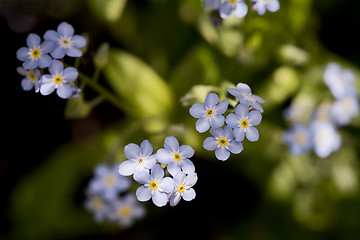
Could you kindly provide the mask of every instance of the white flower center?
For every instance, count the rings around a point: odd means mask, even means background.
[[[118,210],[118,215],[122,217],[129,217],[131,214],[132,210],[131,206],[125,205],[121,207]]]
[[[70,37],[64,37],[62,35],[58,41],[58,44],[63,48],[68,48],[72,46],[72,44],[73,46],[72,41]]]

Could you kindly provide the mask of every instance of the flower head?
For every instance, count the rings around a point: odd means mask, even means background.
[[[210,127],[222,127],[226,118],[221,114],[224,114],[228,107],[229,101],[226,99],[218,103],[219,99],[216,93],[209,93],[205,99],[205,104],[199,103],[193,104],[189,111],[192,116],[199,119],[196,123],[196,130],[201,133],[207,131]]]
[[[250,88],[247,84],[239,83],[236,89],[230,88],[228,90],[229,93],[237,98],[240,102],[240,103],[245,105],[248,107],[251,105],[253,108],[261,112],[262,114],[263,110],[263,109],[260,104],[266,102],[262,98],[251,93],[251,89]]]
[[[33,87],[35,90],[35,92],[38,92],[40,87],[40,79],[41,75],[39,69],[27,70],[22,67],[18,67],[17,70],[18,73],[24,77],[21,83],[23,90],[28,91],[32,89]]]
[[[44,39],[55,43],[54,49],[50,53],[53,58],[58,59],[63,58],[66,54],[71,57],[78,57],[82,56],[82,52],[79,48],[85,47],[86,43],[85,38],[79,35],[74,35],[74,28],[69,23],[63,22],[57,27],[57,32],[53,30],[48,30],[44,35]]]
[[[52,59],[51,58],[48,54],[53,49],[54,45],[52,41],[45,41],[41,43],[41,39],[40,38],[37,34],[32,33],[28,35],[26,42],[27,43],[27,47],[23,47],[18,50],[16,54],[17,54],[17,58],[21,61],[23,61],[23,67],[26,69],[34,69],[37,67],[44,68],[48,67],[52,63]]]
[[[90,193],[95,194],[102,196],[106,200],[114,200],[118,195],[120,193],[124,192],[128,190],[131,184],[130,180],[122,176],[118,173],[118,169],[119,165],[117,164],[110,166],[103,164],[101,164],[96,167],[94,172],[95,174],[94,178],[90,181],[89,185],[89,189],[88,189]]]
[[[203,147],[207,150],[212,151],[210,150],[215,150],[215,155],[218,159],[223,161],[228,159],[230,155],[230,152],[236,154],[240,153],[243,149],[242,143],[235,141],[233,132],[232,131],[231,127],[225,125],[224,129],[220,128],[214,128],[210,129],[210,133],[215,137],[207,137],[203,143]]]
[[[41,80],[41,84],[40,91],[42,95],[48,95],[52,93],[55,89],[58,96],[65,99],[71,97],[73,92],[73,87],[68,83],[75,81],[78,75],[78,73],[76,69],[72,67],[68,67],[64,69],[62,61],[57,60],[53,60],[52,64],[50,65],[49,70],[50,74],[46,74],[42,76]]]
[[[137,199],[140,201],[147,201],[152,198],[153,203],[158,207],[165,206],[168,201],[168,194],[173,192],[174,186],[174,180],[169,177],[164,177],[164,171],[160,165],[156,164],[152,169],[150,174],[147,170],[137,171],[134,175],[134,179],[138,182],[143,185],[138,188],[136,192]]]
[[[337,124],[341,126],[348,124],[354,116],[358,115],[359,111],[359,108],[358,99],[354,97],[344,97],[346,98],[339,99],[335,101],[331,107],[330,112],[331,119]]]
[[[156,163],[156,155],[151,155],[153,151],[153,148],[151,144],[148,140],[144,140],[141,144],[140,147],[137,145],[133,143],[126,145],[124,149],[125,155],[128,159],[128,160],[121,163],[119,167],[119,172],[121,175],[128,176],[133,174],[138,171],[143,170],[148,170],[153,168]]]
[[[310,134],[310,129],[306,126],[302,124],[298,123],[297,122],[290,130],[286,131],[284,135],[284,139],[283,139],[286,144],[288,144],[290,151],[292,154],[297,155],[301,154],[301,153],[310,151],[313,145]]]
[[[86,195],[87,197],[84,204],[85,208],[90,212],[93,213],[95,221],[98,223],[103,222],[103,221],[108,219],[109,214],[111,213],[110,208],[107,202],[103,200],[103,199],[100,195],[96,194],[88,193],[87,191]]]
[[[194,150],[190,146],[186,145],[179,146],[178,140],[175,137],[171,136],[165,139],[164,148],[158,150],[156,156],[158,161],[163,164],[167,164],[167,169],[170,174],[174,176],[182,169],[185,173],[189,174],[195,172],[195,168],[193,163],[188,159],[194,155]]]
[[[226,0],[220,5],[219,10],[219,11],[221,18],[225,18],[229,17],[232,12],[234,12],[234,15],[239,18],[245,17],[248,11],[248,7],[244,1],[242,0]]]
[[[174,177],[173,179],[175,184],[174,192],[172,195],[170,199],[170,205],[172,206],[176,206],[182,198],[186,201],[190,201],[194,199],[196,195],[196,194],[193,188],[192,188],[195,184],[196,183],[198,178],[196,173],[192,173],[187,175],[183,172],[178,172]]]
[[[313,142],[314,150],[317,156],[324,158],[330,155],[331,152],[338,150],[341,144],[341,139],[334,126],[331,122],[327,122],[316,120],[315,120],[310,125]]]
[[[265,14],[266,10],[270,11],[271,12],[275,12],[279,10],[280,9],[280,5],[278,0],[251,0],[252,2],[256,2],[255,3],[253,6],[254,10],[258,12],[259,15],[261,15]]]
[[[259,139],[259,135],[258,131],[254,126],[258,125],[261,121],[262,117],[260,112],[256,110],[250,111],[249,113],[249,110],[247,106],[243,104],[239,104],[235,109],[235,114],[231,113],[226,117],[226,121],[227,125],[233,128],[234,128],[234,132],[235,140],[239,142],[243,141],[245,136],[250,141],[256,141]]]

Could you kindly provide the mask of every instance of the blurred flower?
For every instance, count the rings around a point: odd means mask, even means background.
[[[229,101],[226,99],[218,103],[219,99],[216,93],[209,93],[205,99],[205,104],[199,103],[193,104],[189,111],[192,116],[199,119],[196,123],[196,130],[201,133],[207,131],[210,127],[222,127],[226,118],[222,115],[227,110]]]
[[[297,123],[292,126],[292,128],[286,131],[283,139],[286,144],[288,144],[291,153],[295,155],[298,155],[304,152],[306,152],[310,151],[313,144],[311,139],[310,136],[310,131],[308,127],[302,124],[298,123]]]
[[[235,140],[239,142],[243,141],[246,134],[246,138],[250,141],[256,141],[259,139],[259,135],[258,131],[254,126],[258,125],[261,121],[262,117],[260,112],[256,110],[255,110],[249,112],[249,110],[247,106],[243,104],[239,104],[235,109],[235,114],[231,113],[226,117],[226,123],[229,127],[234,128],[234,132]]]
[[[151,170],[151,174],[146,170],[138,171],[134,173],[134,179],[138,182],[143,185],[138,188],[136,192],[137,199],[140,201],[148,201],[151,197],[154,204],[159,207],[165,206],[168,201],[168,194],[172,192],[174,188],[174,180],[169,177],[164,177],[164,171],[160,165],[156,164]]]
[[[82,52],[79,48],[85,47],[86,43],[85,38],[79,35],[74,35],[74,28],[69,23],[63,22],[57,27],[57,32],[53,30],[48,30],[44,35],[44,39],[55,43],[54,47],[50,54],[53,58],[58,59],[63,58],[66,54],[71,57],[78,57],[82,56]]]
[[[47,55],[51,50],[52,50],[54,46],[53,42],[49,41],[45,41],[41,43],[41,39],[40,38],[37,34],[32,33],[28,35],[26,42],[27,43],[27,47],[23,47],[18,50],[16,54],[19,61],[24,61],[23,66],[26,69],[34,69],[39,66],[41,68],[45,68],[49,66],[52,62],[51,56]]]
[[[195,172],[195,167],[193,163],[188,159],[194,155],[194,150],[188,145],[183,145],[179,146],[178,140],[175,137],[171,136],[170,137],[166,137],[164,145],[165,149],[163,148],[158,150],[156,154],[157,159],[160,163],[164,164],[168,164],[167,167],[168,172],[174,177],[182,169],[185,173],[189,174]]]
[[[204,6],[205,8],[210,7],[215,10],[219,8],[221,3],[221,0],[205,0],[204,2]]]
[[[95,168],[94,173],[95,174],[94,178],[90,181],[88,190],[92,194],[96,194],[103,197],[103,199],[111,201],[116,199],[119,193],[127,191],[131,185],[131,181],[123,176],[121,176],[118,172],[119,165],[117,164],[110,166],[104,164],[100,164]]]
[[[258,12],[259,15],[261,15],[265,14],[266,10],[270,11],[271,12],[275,12],[279,10],[280,9],[280,5],[278,1],[279,0],[251,0],[251,1],[256,3],[253,5],[253,9]]]
[[[98,223],[102,222],[105,220],[107,220],[109,215],[110,211],[109,205],[104,201],[100,195],[94,194],[88,192],[86,193],[87,197],[84,204],[85,208],[86,209],[94,215],[94,220]]]
[[[222,3],[221,4],[219,10],[220,15],[222,18],[226,18],[229,17],[232,12],[234,12],[234,15],[239,18],[245,17],[248,11],[248,6],[242,1],[244,0],[226,0]]]
[[[113,222],[117,222],[119,226],[124,227],[130,227],[133,223],[134,221],[143,217],[144,217],[146,211],[143,205],[140,204],[136,199],[135,195],[129,193],[123,197],[119,198],[112,202],[111,203],[111,211],[109,215],[109,219]]]
[[[170,199],[170,205],[172,206],[176,206],[182,198],[186,201],[190,201],[194,199],[196,195],[196,194],[193,188],[192,188],[195,184],[196,183],[198,178],[196,173],[192,173],[187,175],[183,172],[178,172],[174,177],[173,179],[175,184],[174,192]]]
[[[230,155],[230,152],[237,154],[241,152],[243,149],[243,147],[241,143],[234,140],[234,135],[230,126],[225,126],[224,129],[220,128],[214,128],[210,129],[210,133],[215,137],[207,137],[203,143],[203,147],[207,150],[212,151],[210,150],[215,150],[215,155],[218,159],[223,161],[228,159]]]
[[[359,108],[358,99],[354,97],[348,97],[340,99],[339,99],[335,101],[331,107],[330,111],[331,119],[337,124],[341,126],[349,124],[351,119],[359,113]]]
[[[52,64],[50,65],[49,70],[50,74],[46,74],[42,76],[41,81],[40,91],[42,95],[48,95],[52,93],[56,88],[57,95],[60,97],[65,99],[71,97],[73,93],[73,89],[69,83],[74,81],[78,78],[78,73],[76,69],[72,67],[68,67],[64,69],[62,61],[57,60],[53,60]]]
[[[331,122],[330,122],[315,120],[310,125],[313,142],[314,150],[317,156],[324,158],[330,155],[331,152],[338,150],[341,144],[341,139],[334,126]]]
[[[33,87],[35,90],[35,92],[39,92],[40,82],[41,75],[39,69],[27,70],[22,67],[18,67],[17,70],[18,73],[24,77],[21,83],[23,90],[28,91],[32,89]]]
[[[262,114],[263,110],[263,109],[260,104],[265,102],[265,100],[264,100],[258,96],[252,94],[251,91],[250,87],[246,84],[240,83],[238,83],[236,89],[232,88],[229,88],[228,91],[231,95],[235,96],[240,102],[240,103],[245,105],[248,107],[251,105],[253,108],[261,112]]]
[[[131,143],[125,146],[124,151],[125,155],[129,160],[122,162],[119,167],[119,172],[121,175],[128,176],[133,174],[138,171],[143,170],[148,170],[153,168],[156,163],[156,155],[151,155],[153,151],[153,148],[151,144],[148,140],[145,140],[141,143],[140,148],[137,144]]]

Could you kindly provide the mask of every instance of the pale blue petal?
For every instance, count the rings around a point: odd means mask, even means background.
[[[46,54],[52,51],[55,45],[53,41],[45,41],[41,44],[40,48],[42,53],[45,54]]]
[[[258,131],[255,127],[251,126],[247,128],[246,133],[246,137],[249,141],[254,142],[252,141],[257,141],[259,139],[259,135]]]
[[[173,176],[175,176],[177,173],[181,171],[180,164],[179,166],[178,162],[173,161],[171,162],[167,165],[167,169],[169,173]]]
[[[233,132],[235,137],[235,140],[239,142],[243,141],[245,136],[244,129],[242,128],[236,127],[238,128],[235,128]]]
[[[23,67],[26,69],[31,70],[36,68],[37,66],[37,61],[31,59],[27,59],[23,64]]]
[[[164,142],[164,146],[166,149],[171,151],[172,152],[177,152],[179,149],[179,143],[177,139],[173,136],[169,136],[171,137],[166,137],[165,141]]]
[[[159,207],[165,206],[166,205],[168,200],[167,195],[166,193],[161,193],[160,191],[156,190],[155,190],[152,196],[152,200],[155,205]]]
[[[179,172],[175,175],[173,179],[175,184],[179,186],[179,185],[183,184],[184,180],[186,176],[187,175],[183,172],[181,171]]]
[[[239,104],[235,109],[235,114],[241,118],[242,119],[247,117],[249,113],[249,110],[247,105],[243,104]]]
[[[64,57],[65,55],[65,49],[58,45],[55,45],[54,49],[52,50],[50,54],[51,54],[52,57],[56,59],[60,59]]]
[[[280,5],[278,1],[279,0],[269,0],[266,4],[267,9],[271,12],[274,12],[279,10],[280,9]]]
[[[132,160],[128,160],[123,162],[119,165],[119,173],[124,176],[128,176],[132,175],[135,171],[136,167],[137,166],[136,161]]]
[[[210,128],[210,124],[208,119],[206,118],[201,118],[197,120],[196,125],[196,130],[201,133],[205,132]]]
[[[27,78],[25,78],[21,81],[21,85],[23,89],[23,90],[28,91],[32,89],[34,85],[32,80]]]
[[[171,197],[170,202],[170,206],[175,206],[180,202],[181,198],[181,197],[180,193],[177,192]]]
[[[29,76],[28,75],[28,71],[26,70],[22,67],[17,67],[17,69],[16,69],[19,74],[25,77]]]
[[[50,83],[54,83],[52,76],[49,74],[44,74],[41,78],[41,80],[39,80],[43,83],[41,84]]]
[[[156,155],[152,155],[148,157],[144,164],[146,168],[151,169],[154,167],[157,161]]]
[[[75,47],[69,47],[68,49],[67,47],[65,51],[68,56],[73,57],[78,57],[82,56],[82,51],[79,49]]]
[[[81,48],[85,46],[86,44],[86,39],[83,37],[79,35],[74,35],[76,36],[73,36],[71,40],[73,45],[78,48]]]
[[[231,113],[227,115],[226,120],[226,124],[230,127],[234,128],[239,126],[239,121],[240,121],[239,117],[232,113]]]
[[[49,72],[53,75],[58,75],[62,73],[63,71],[63,63],[61,61],[57,60],[53,60],[52,63],[49,68]]]
[[[151,177],[148,171],[149,170],[139,170],[134,172],[134,177],[133,175],[134,180],[141,184],[147,184],[151,182]]]
[[[256,110],[254,110],[249,113],[249,118],[248,120],[250,124],[255,126],[259,124],[261,122],[262,118],[262,116],[260,112]]]
[[[205,139],[203,143],[203,147],[207,150],[212,151],[210,150],[214,150],[216,149],[218,145],[218,141],[216,141],[216,139],[212,137],[209,137]]]
[[[124,149],[125,156],[129,159],[137,159],[140,155],[140,151],[141,153],[139,146],[133,143],[129,143],[131,144],[126,145]]]
[[[53,60],[52,59],[49,55],[42,55],[37,59],[37,63],[40,68],[44,68],[49,67],[52,63]]]
[[[259,103],[257,102],[252,101],[251,104],[252,107],[256,110],[260,111],[262,114],[263,110],[263,109]]]
[[[37,34],[31,33],[30,33],[27,38],[26,41],[28,47],[32,49],[37,48],[40,44],[41,40],[40,38]]]
[[[228,94],[229,93],[234,96],[236,96],[236,97],[240,95],[239,91],[236,89],[232,88],[228,88],[227,92],[228,90]]]
[[[169,151],[165,149],[159,149],[156,154],[156,157],[158,161],[162,164],[168,164],[170,163],[172,159],[171,155]]]
[[[151,171],[151,178],[157,181],[161,180],[164,176],[164,171],[162,167],[158,164],[154,166]]]
[[[225,2],[220,5],[219,11],[221,18],[227,18],[231,13],[233,9],[231,4],[229,2]]]
[[[243,145],[239,142],[235,141],[231,141],[228,145],[228,147],[229,151],[235,154],[236,154],[240,153],[243,149]]]
[[[183,159],[180,163],[180,165],[183,171],[187,174],[194,173],[195,171],[195,167],[191,160],[184,158],[186,159]]]
[[[180,155],[185,158],[189,158],[193,156],[194,154],[194,149],[188,145],[182,145],[181,147],[180,145],[179,151]]]
[[[137,199],[140,201],[148,201],[150,199],[152,195],[151,194],[151,189],[149,187],[141,186],[137,189],[136,193]]]
[[[69,84],[65,84],[61,83],[63,84],[59,84],[56,92],[59,97],[65,99],[69,98],[72,94],[72,88]]]
[[[71,37],[74,33],[74,28],[69,24],[65,22],[63,22],[58,26],[57,30],[60,36],[69,37]]]
[[[224,161],[228,159],[230,155],[230,152],[224,147],[219,147],[221,148],[217,148],[215,151],[215,155],[217,159],[218,158],[220,160]]]
[[[166,178],[163,178],[159,184],[159,190],[160,190],[167,193],[171,193],[174,189],[175,184],[173,179],[169,177],[164,177]]]
[[[194,186],[198,179],[197,174],[195,173],[192,173],[188,174],[184,180],[184,183],[186,187],[190,187]]]
[[[153,151],[153,148],[151,144],[148,140],[144,140],[141,144],[140,147],[142,155],[147,156],[151,155]]]
[[[189,201],[193,200],[196,196],[196,194],[194,190],[195,189],[189,188],[191,189],[187,189],[183,192],[183,196],[182,196],[185,201]]]
[[[200,103],[195,103],[195,105],[194,103],[190,109],[189,108],[190,115],[194,117],[195,118],[200,118],[206,115],[206,110],[204,104]]]
[[[251,93],[251,88],[246,84],[242,83],[238,83],[237,85],[237,89],[239,92],[243,92],[249,94]]]
[[[71,82],[76,80],[78,76],[78,72],[77,72],[76,68],[72,67],[67,67],[63,72],[63,77],[66,82]]]
[[[264,15],[266,11],[265,4],[260,2],[259,2],[255,4],[254,7],[256,11],[257,11],[259,15]]]
[[[266,101],[264,100],[260,97],[256,95],[252,95],[252,96],[255,100],[255,101],[259,103],[263,103]]]
[[[234,135],[231,127],[227,126],[225,126],[224,129],[224,137],[228,139],[229,140],[233,139],[234,137]]]
[[[45,83],[41,85],[40,89],[40,93],[43,95],[48,95],[52,93],[55,89],[55,83],[51,82],[47,83]]]
[[[229,101],[226,99],[222,101],[215,107],[215,109],[217,114],[224,114],[228,108]]]
[[[212,108],[217,104],[218,104],[219,99],[217,95],[218,94],[213,93],[209,93],[205,99],[205,103],[204,101],[205,106],[209,107],[207,108]]]
[[[248,11],[248,7],[246,3],[242,2],[238,2],[236,5],[235,10],[234,8],[234,13],[236,17],[241,18],[245,16],[246,16],[246,15]]]
[[[210,125],[215,128],[219,128],[223,126],[225,121],[225,117],[222,115],[216,115],[210,118]]]
[[[29,57],[29,49],[25,47],[23,47],[19,49],[16,54],[17,55],[17,59],[21,61],[24,61],[28,59]]]
[[[48,40],[57,42],[59,39],[60,38],[58,33],[56,31],[52,30],[49,30],[45,32],[44,37],[45,40]]]

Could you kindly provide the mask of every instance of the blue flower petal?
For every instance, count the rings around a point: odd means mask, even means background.
[[[214,150],[216,149],[218,145],[218,141],[216,141],[216,139],[212,137],[209,137],[205,139],[203,143],[203,147],[207,150],[212,151],[210,150]]]
[[[239,142],[235,141],[231,141],[227,146],[230,152],[231,152],[235,154],[236,154],[240,153],[243,149],[243,145]]]
[[[77,79],[78,75],[78,73],[76,69],[77,68],[70,67],[66,68],[63,72],[63,77],[66,82],[71,82]]]
[[[48,95],[52,93],[55,89],[55,83],[53,82],[47,82],[49,83],[45,83],[41,85],[40,89],[40,93],[43,95]]]
[[[51,56],[55,59],[60,59],[64,57],[65,55],[65,49],[58,45],[56,45],[53,50],[52,50],[50,54],[51,54]]]
[[[139,156],[141,151],[140,150],[139,146],[133,143],[129,143],[131,144],[126,145],[124,149],[125,156],[129,159],[137,159]]]
[[[179,143],[177,139],[175,137],[171,136],[170,137],[166,137],[165,142],[164,140],[164,145],[165,149],[170,150],[172,152],[177,152],[179,149]]]
[[[223,137],[224,135],[224,130],[221,128],[211,128],[210,130],[210,134],[214,136],[215,137]]]
[[[45,32],[44,37],[45,40],[48,40],[57,42],[59,39],[60,38],[58,33],[56,31],[52,30],[49,30]]]
[[[76,36],[73,36],[71,40],[73,45],[78,48],[81,48],[85,46],[86,44],[86,39],[83,37],[79,35],[74,35]]]
[[[29,34],[26,40],[27,46],[32,49],[37,48],[40,44],[41,40],[39,36],[36,34],[33,33]]]
[[[260,112],[256,110],[254,110],[249,113],[249,118],[248,120],[250,124],[255,126],[259,124],[261,122],[262,118],[262,116]]]
[[[216,106],[216,108],[215,109],[217,114],[224,114],[228,108],[229,101],[226,99],[222,101]]]
[[[65,99],[69,98],[72,94],[72,87],[68,84],[60,84],[58,87],[56,92],[59,97]]]
[[[36,61],[32,59],[27,59],[23,64],[23,66],[24,68],[29,70],[34,69],[37,67],[37,61]]]
[[[233,132],[235,137],[235,140],[239,142],[240,142],[244,140],[245,134],[244,129],[242,128],[236,127],[238,128],[235,128]]]
[[[145,140],[141,143],[140,148],[141,152],[143,156],[148,156],[152,154],[153,150],[153,148],[151,144],[148,140]]]
[[[239,125],[239,121],[240,121],[239,117],[232,113],[231,113],[227,115],[226,120],[226,124],[231,127],[234,128],[238,127]]]
[[[278,1],[279,0],[269,0],[268,2],[267,0],[266,7],[270,12],[274,12],[279,10],[280,9],[280,5]]]
[[[61,61],[57,60],[53,60],[52,63],[49,68],[49,72],[53,75],[60,75],[63,71],[63,63]]]
[[[215,150],[215,156],[220,160],[224,161],[228,159],[230,155],[230,153],[225,147],[221,147]]]
[[[246,16],[246,15],[248,11],[248,7],[246,3],[242,2],[238,2],[236,5],[235,10],[234,8],[234,13],[236,17],[241,18],[245,16]]]
[[[44,54],[46,54],[52,51],[55,45],[56,44],[52,41],[45,41],[40,45],[41,51]]]
[[[239,104],[235,109],[235,114],[241,118],[246,118],[248,116],[249,112],[248,106],[244,104]]]
[[[182,169],[186,174],[190,174],[195,172],[195,167],[193,163],[188,159],[183,159],[180,163]]]
[[[171,155],[168,150],[164,149],[159,149],[156,154],[156,157],[158,161],[162,164],[168,164],[170,163],[172,159]]]
[[[231,13],[233,9],[232,5],[228,2],[225,2],[220,5],[219,11],[221,18],[227,18]]]
[[[228,140],[232,140],[234,137],[234,135],[231,127],[227,126],[225,126],[224,129],[224,137],[228,139]]]
[[[200,103],[195,103],[195,105],[194,103],[190,109],[189,108],[190,115],[194,117],[195,118],[199,118],[204,117],[205,114],[206,116],[206,110],[204,104]]]
[[[218,94],[213,93],[209,93],[205,99],[205,103],[204,101],[205,106],[209,107],[207,108],[211,108],[213,107],[217,104],[218,104],[219,99],[217,95]]]
[[[188,145],[183,145],[181,146],[180,147],[179,152],[182,157],[187,158],[191,158],[194,154],[194,149]]]
[[[217,116],[212,116],[214,117],[210,118],[210,125],[213,127],[218,128],[223,126],[225,121],[225,117],[222,115],[215,115]]]
[[[74,32],[74,28],[69,24],[65,22],[63,22],[58,26],[57,31],[59,35],[65,37],[69,37],[73,36]]]
[[[196,130],[201,133],[205,132],[206,131],[210,128],[210,124],[208,119],[206,118],[199,118],[201,119],[197,120],[196,125]]]
[[[23,61],[27,60],[29,57],[29,49],[25,47],[20,48],[16,53],[17,57],[18,60]]]
[[[78,57],[82,56],[82,51],[79,49],[75,47],[70,47],[65,49],[67,55],[71,57]]]
[[[247,128],[246,131],[246,137],[249,141],[254,142],[252,141],[257,141],[259,139],[259,135],[258,131],[255,127],[251,126]]]
[[[40,68],[44,68],[49,67],[52,63],[53,60],[52,59],[49,55],[42,55],[37,59],[37,63]]]

